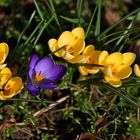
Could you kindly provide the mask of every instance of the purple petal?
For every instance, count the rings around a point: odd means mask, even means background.
[[[53,89],[57,87],[57,85],[56,84],[52,82],[47,80],[48,79],[46,79],[42,80],[39,84],[39,87],[45,89]]]
[[[54,65],[53,59],[50,57],[44,57],[44,58],[37,62],[35,68],[35,73],[41,72],[40,73],[40,75],[44,76],[43,75],[45,74],[47,78],[47,74],[48,75],[52,72]]]
[[[32,55],[31,59],[30,57],[29,68],[35,69],[34,68],[36,64],[39,59],[39,56],[37,54],[33,54],[35,55]]]
[[[30,83],[32,83],[33,77],[35,74],[35,73],[34,69],[30,68],[28,71],[28,78]]]
[[[50,73],[46,76],[48,80],[50,80],[56,82],[60,80],[65,74],[67,70],[67,68],[65,66],[61,65],[58,65],[54,66],[52,71],[50,72],[52,73]]]
[[[27,83],[27,88],[30,93],[35,96],[39,95],[40,93],[40,88],[38,88],[30,83],[28,85]]]

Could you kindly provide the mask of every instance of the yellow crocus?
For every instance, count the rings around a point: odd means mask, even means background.
[[[135,64],[134,67],[134,72],[137,77],[140,77],[140,66],[137,64]]]
[[[19,77],[18,76],[12,77],[12,73],[10,69],[7,67],[3,68],[0,72],[0,98],[1,100],[5,100],[11,98],[20,92],[23,86],[22,79]]]
[[[5,43],[0,43],[0,70],[4,68],[6,65],[7,64],[3,64],[5,61],[6,57],[7,57],[9,52],[9,48],[7,44]]]
[[[82,54],[83,57],[81,63],[92,64],[98,64],[99,56],[101,52],[102,51],[96,50],[95,51],[95,47],[93,45],[90,45],[86,46]],[[101,69],[99,67],[87,66],[79,66],[79,70],[82,75],[95,74]]]
[[[127,78],[131,75],[132,71],[131,67],[130,66],[134,61],[136,56],[135,55],[134,53],[129,52],[123,53],[123,54],[119,52],[115,52],[109,55],[107,51],[102,51],[99,57],[99,63],[100,65],[104,65],[104,67],[102,67],[102,70],[104,74],[104,78],[106,82],[115,87],[118,87],[122,85],[122,83],[121,79],[123,79]]]
[[[64,31],[57,40],[53,38],[48,41],[48,45],[51,51],[56,53],[54,53],[54,54],[59,57],[61,57],[68,61],[68,62],[72,63],[76,63],[80,61],[82,57],[79,54],[84,50],[85,46],[85,33],[82,27],[77,27],[75,28],[71,31]]]

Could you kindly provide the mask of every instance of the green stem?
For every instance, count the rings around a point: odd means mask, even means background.
[[[18,98],[12,98],[4,101],[19,101],[26,102],[30,102],[43,103],[56,103],[58,102],[51,101],[37,100],[32,99]]]

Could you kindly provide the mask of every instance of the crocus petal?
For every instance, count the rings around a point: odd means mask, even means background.
[[[66,60],[68,61],[69,60],[74,59],[75,56],[71,54],[67,51],[62,50],[60,53],[61,57],[62,57]]]
[[[109,65],[115,65],[113,64],[117,65],[121,63],[122,63],[123,59],[123,55],[119,52],[116,52],[111,54],[107,57],[106,62],[106,64]]]
[[[53,59],[50,57],[44,57],[44,58],[37,62],[35,66],[35,73],[39,73],[43,76],[44,75],[46,75],[46,78],[51,72],[52,74],[52,72],[54,65]]]
[[[74,50],[73,55],[78,55],[83,51],[85,47],[85,43],[83,39],[78,38],[73,42],[72,46],[73,50]]]
[[[38,88],[34,85],[30,83],[28,83],[27,86],[28,91],[33,95],[36,96],[40,94],[40,88]]]
[[[119,78],[115,77],[110,78],[105,76],[105,81],[111,85],[111,86],[116,87],[120,87],[122,84],[122,82]]]
[[[85,33],[82,27],[77,27],[72,30],[73,35],[79,38],[84,39],[85,37]]]
[[[116,70],[116,76],[120,78],[120,79],[124,79],[129,77],[131,75],[132,71],[131,67],[126,65],[122,65],[118,66],[118,68]]]
[[[72,33],[69,31],[64,31],[60,36],[58,40],[58,45],[60,49],[62,47],[68,45],[74,41],[74,37]]]
[[[47,89],[53,89],[57,87],[57,85],[53,83],[49,82],[48,82],[47,78],[46,80],[43,80],[39,85],[40,88]]]
[[[33,83],[32,82],[32,81],[35,75],[35,70],[31,68],[28,70],[28,74],[29,82]]]
[[[5,68],[7,64],[4,64],[0,65],[0,70],[4,69]]]
[[[72,59],[67,59],[68,62],[73,64],[76,63],[82,63],[84,59],[87,59],[82,55],[77,55]]]
[[[112,70],[109,66],[107,66],[102,69],[102,70],[105,76],[111,78],[113,77]]]
[[[9,48],[7,44],[5,43],[0,43],[0,64],[4,63],[5,60],[9,52]]]
[[[56,65],[56,67],[55,65],[50,73],[48,73],[47,78],[48,80],[56,82],[60,80],[65,74],[67,70],[67,68],[65,66],[61,65]]]
[[[0,87],[1,87],[12,77],[12,73],[10,69],[7,67],[3,69],[0,71]]]
[[[136,55],[134,53],[128,52],[123,54],[123,59],[122,63],[126,65],[130,65],[135,61]]]
[[[95,68],[91,69],[87,69],[86,67],[86,71],[90,74],[95,74],[99,72],[99,69],[93,69]]]
[[[36,64],[39,59],[39,56],[37,54],[33,54],[35,55],[32,55],[31,59],[30,57],[29,68],[35,69],[34,68]]]
[[[59,49],[58,47],[57,40],[53,38],[54,39],[50,39],[48,42],[48,45],[51,51],[51,52],[55,52],[58,48]],[[59,51],[55,53],[54,54],[58,57],[60,57]]]
[[[105,65],[105,62],[108,56],[109,55],[107,51],[103,51],[100,53],[99,60],[99,64],[101,65]]]
[[[7,56],[9,52],[9,48],[7,43],[0,43],[0,50],[3,51]]]
[[[82,54],[84,55],[88,55],[95,50],[95,46],[93,45],[90,45],[86,46]]]
[[[82,73],[80,74],[85,76],[89,74],[88,73],[85,68],[86,67],[80,66],[78,68],[80,73]]]
[[[137,77],[140,77],[140,68],[138,64],[135,64],[134,67],[134,72]]]

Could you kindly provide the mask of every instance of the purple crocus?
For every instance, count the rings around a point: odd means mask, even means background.
[[[41,59],[38,58],[40,57],[36,54],[34,54],[31,58],[29,64],[29,69],[28,73],[29,83],[27,84],[27,88],[30,93],[35,96],[40,94],[40,90],[43,89],[53,89],[57,87],[56,83],[64,76],[67,70],[65,66],[61,65],[56,65],[51,57],[45,57]]]

